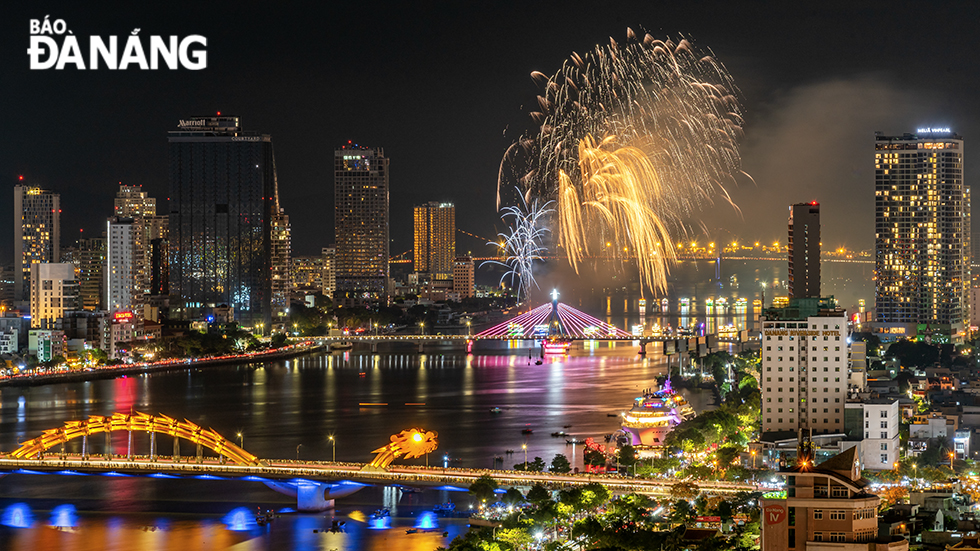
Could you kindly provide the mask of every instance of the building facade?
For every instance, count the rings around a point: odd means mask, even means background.
[[[31,265],[30,292],[31,328],[53,329],[64,315],[64,313],[78,308],[79,291],[74,265],[65,263],[35,263]]]
[[[809,298],[820,297],[820,205],[816,202],[795,204],[790,207],[788,241],[789,260],[788,281],[789,298]]]
[[[78,272],[79,292],[83,309],[90,311],[103,310],[105,306],[105,268],[107,259],[106,252],[107,246],[105,237],[85,238],[79,239],[79,261]]]
[[[844,410],[847,396],[848,380],[847,317],[844,311],[835,307],[831,299],[794,299],[787,308],[765,310],[762,322],[762,360],[760,385],[762,390],[762,427],[764,433],[795,432],[812,430],[814,434],[844,433]]]
[[[348,145],[334,151],[336,280],[335,303],[343,305],[354,305],[369,302],[386,301],[389,273],[389,162],[381,148],[368,148],[355,145]]]
[[[170,317],[189,319],[201,318],[208,309],[225,304],[233,308],[236,320],[247,328],[270,327],[272,316],[272,221],[280,213],[272,138],[268,135],[244,131],[238,117],[218,116],[179,120],[178,129],[168,134],[170,166],[169,259]]]
[[[138,276],[140,255],[137,244],[142,227],[132,218],[117,216],[109,219],[107,223],[107,234],[106,297],[105,301],[106,307],[110,312],[123,311],[135,312],[140,309],[142,302],[141,284]]]
[[[960,136],[943,129],[939,132],[923,132],[892,137],[877,134],[875,140],[875,175],[876,224],[875,235],[876,321],[880,324],[925,324],[942,327],[952,338],[961,340],[969,314],[971,211],[969,186],[964,182],[963,167],[964,143]]]
[[[322,294],[333,299],[336,289],[336,247],[324,247],[321,252],[323,269],[321,281],[322,283]]]
[[[777,473],[786,478],[786,499],[764,498],[759,501],[762,510],[761,529],[761,551],[908,551],[909,541],[899,536],[878,536],[878,506],[881,499],[868,491],[869,482],[861,477],[859,462],[855,448],[851,448],[815,466],[811,462]]]
[[[288,216],[281,207],[273,218],[271,234],[272,246],[271,268],[272,274],[272,316],[277,324],[282,324],[288,315],[290,300],[290,294],[293,289],[291,267],[291,230]]]
[[[455,254],[455,237],[456,229],[454,204],[450,203],[429,202],[414,206],[414,271],[429,274],[432,279],[452,279]]]
[[[460,299],[473,298],[475,290],[475,267],[472,257],[465,256],[455,258],[453,265],[453,293]]]
[[[30,301],[30,283],[31,265],[35,263],[58,263],[60,258],[60,195],[40,188],[21,185],[15,185],[13,195],[14,264],[15,270],[14,289],[15,301]]]

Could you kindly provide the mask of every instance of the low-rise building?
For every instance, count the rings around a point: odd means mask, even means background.
[[[64,332],[60,330],[32,329],[29,333],[28,343],[29,353],[36,356],[38,362],[45,362],[50,361],[57,356],[64,356],[67,351],[67,340]]]

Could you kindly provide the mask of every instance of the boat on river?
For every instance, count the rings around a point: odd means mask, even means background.
[[[679,424],[684,421],[695,417],[696,413],[690,403],[682,396],[673,390],[669,380],[661,390],[645,392],[642,396],[636,398],[631,409],[622,414],[622,429],[629,437],[631,445],[641,448],[656,449],[662,448],[666,436]]]

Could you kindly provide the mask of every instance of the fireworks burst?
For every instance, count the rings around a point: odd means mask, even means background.
[[[548,250],[543,242],[550,230],[544,223],[544,218],[555,211],[550,208],[552,200],[541,206],[536,198],[529,205],[522,197],[519,205],[503,208],[502,220],[509,225],[507,231],[498,233],[501,243],[489,242],[487,244],[501,247],[506,258],[503,262],[494,260],[484,261],[481,266],[488,264],[504,266],[509,270],[501,276],[500,283],[509,278],[512,288],[516,279],[518,282],[517,294],[519,303],[528,298],[532,287],[538,288],[533,273],[533,263],[542,259],[542,255]]]
[[[731,75],[710,55],[702,55],[685,39],[678,42],[658,40],[647,34],[641,41],[630,29],[623,46],[611,39],[609,46],[600,46],[583,56],[574,53],[551,78],[537,71],[531,76],[543,84],[543,94],[537,98],[541,110],[530,115],[540,125],[535,135],[523,138],[509,149],[502,162],[498,186],[498,207],[500,202],[500,187],[507,178],[507,169],[513,170],[520,183],[523,198],[557,199],[558,240],[576,271],[586,257],[596,253],[613,256],[620,262],[635,258],[644,288],[664,292],[670,265],[676,258],[672,233],[683,232],[685,219],[719,196],[732,203],[724,186],[739,170],[740,160],[736,140],[740,136],[742,119]]]

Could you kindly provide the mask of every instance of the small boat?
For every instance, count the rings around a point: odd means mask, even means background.
[[[533,429],[529,428],[524,428],[526,429],[522,429],[521,433],[524,435],[529,435],[533,433]]]
[[[581,440],[573,438],[574,439],[566,440],[566,445],[583,444],[585,443],[584,440]]]
[[[494,407],[489,410],[490,412],[495,414],[497,413],[501,413],[502,411],[502,409],[498,407]]]
[[[419,529],[415,528],[411,528],[406,530],[406,534],[414,534],[419,532]]]
[[[607,417],[619,417],[619,414],[613,413],[609,413],[608,412]]]
[[[448,502],[443,504],[439,504],[433,507],[433,511],[437,513],[450,513],[455,511],[456,506],[454,502]]]
[[[510,449],[506,449],[508,450],[505,450],[505,454],[509,455],[513,455],[514,454],[514,450]]]
[[[535,361],[535,365],[542,365],[543,363],[543,361],[539,359]]]
[[[375,511],[370,518],[377,519],[383,518],[390,517],[390,509],[384,508]]]
[[[402,493],[422,493],[423,490],[421,488],[413,487],[401,487],[400,489]]]
[[[560,437],[567,436],[567,433],[564,431],[557,431],[559,432],[555,432],[551,433],[551,436],[554,437]]]
[[[570,425],[564,425],[563,428],[566,429],[570,428],[573,426],[569,424]]]
[[[331,342],[328,349],[338,351],[347,350],[351,350],[353,347],[353,343],[349,341],[343,341],[339,342]]]

